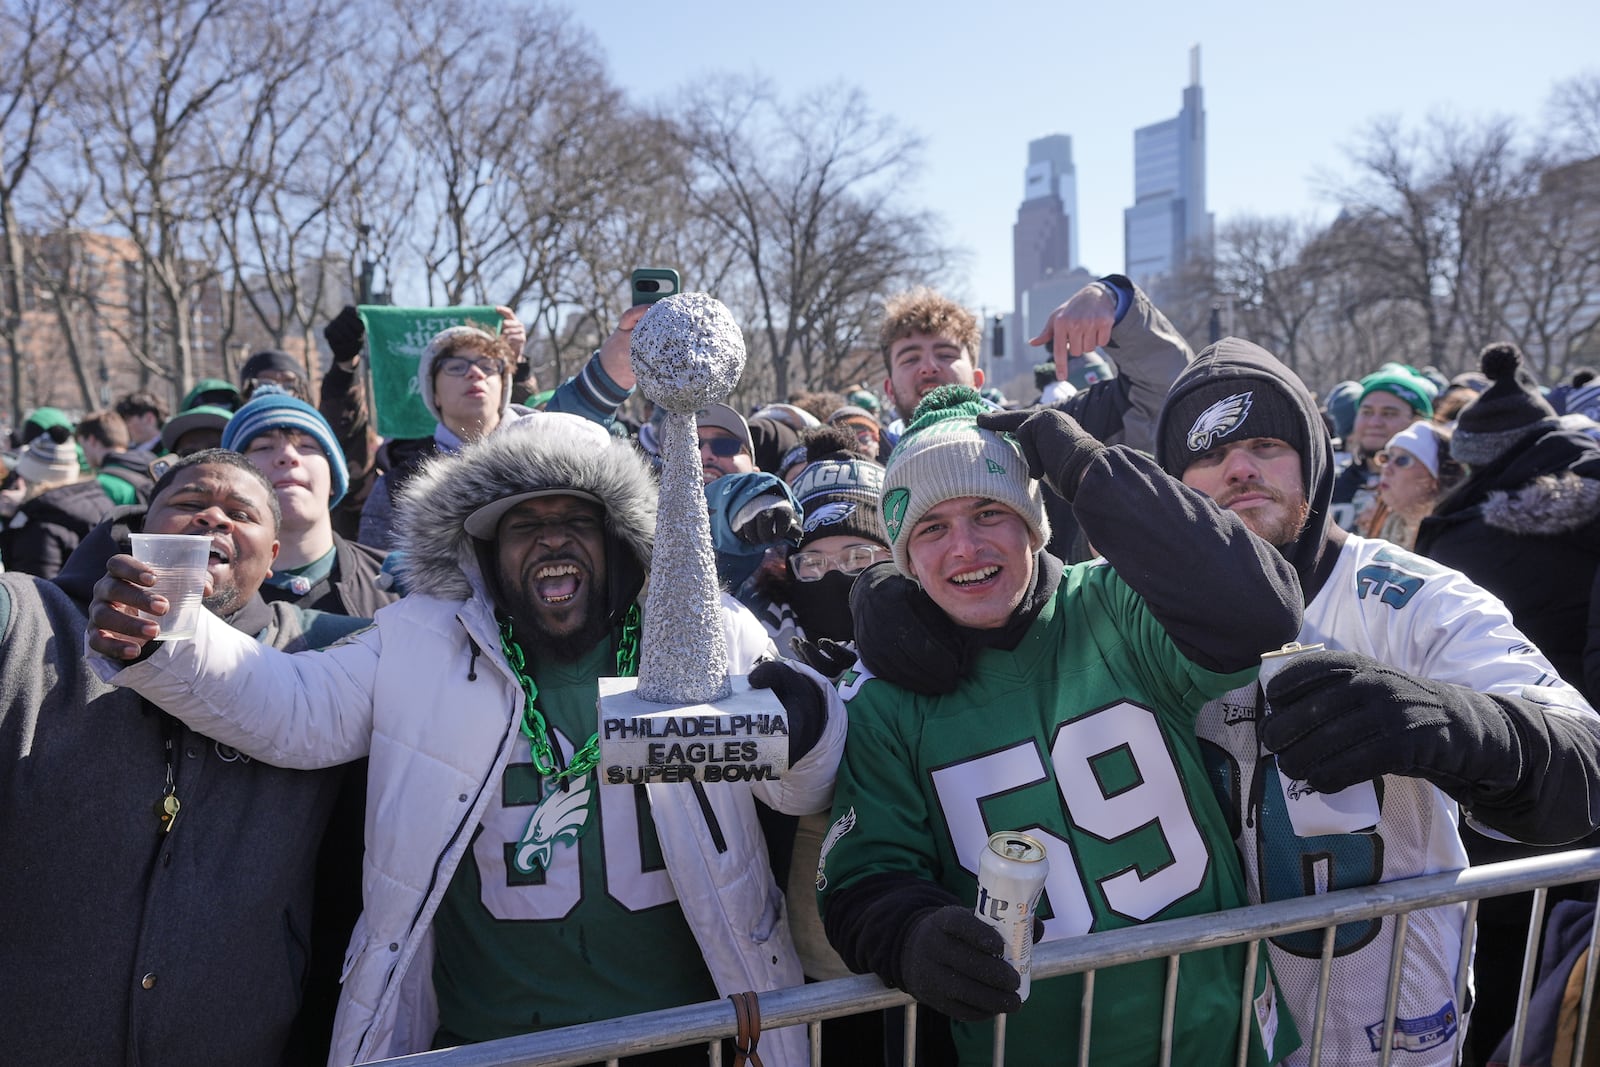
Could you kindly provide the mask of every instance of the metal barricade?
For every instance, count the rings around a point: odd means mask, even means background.
[[[1302,1026],[1302,1039],[1314,1066],[1320,1053],[1328,974],[1336,925],[1392,915],[1397,917],[1395,946],[1388,977],[1382,1063],[1388,1064],[1408,914],[1424,908],[1467,902],[1469,925],[1482,898],[1531,891],[1535,893],[1512,1041],[1511,1067],[1520,1064],[1527,1008],[1542,931],[1543,904],[1549,887],[1600,879],[1600,848],[1520,860],[1046,942],[1035,946],[1032,967],[1035,981],[1070,973],[1084,973],[1083,1024],[1077,1063],[1090,1064],[1091,1033],[1087,1024],[1092,1010],[1095,971],[1134,962],[1166,958],[1169,962],[1162,1022],[1162,1064],[1172,1063],[1172,1028],[1177,989],[1177,960],[1184,953],[1243,943],[1251,944],[1241,1015],[1239,1064],[1245,1063],[1244,1041],[1250,1021],[1250,992],[1261,938],[1325,928],[1317,1018]],[[705,1042],[710,1065],[721,1067],[721,1040],[736,1034],[735,1012],[729,1001],[716,1001],[383,1061],[425,1067],[568,1067]],[[914,1058],[915,1001],[871,976],[856,976],[761,994],[760,1011],[764,1032],[794,1025],[808,1026],[812,1065],[827,1063],[821,1041],[821,1020],[906,1005],[906,1064]],[[1572,1064],[1582,1063],[1586,1025],[1591,1013],[1600,943],[1600,909],[1595,909]],[[1456,982],[1457,1003],[1464,1002],[1469,960],[1465,952]],[[1004,1017],[996,1027],[996,1065],[1003,1063]]]

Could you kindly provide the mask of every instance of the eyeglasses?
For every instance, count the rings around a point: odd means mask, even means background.
[[[737,455],[743,451],[745,447],[741,439],[734,437],[701,437],[699,441],[699,448],[710,450],[715,457],[727,458]]]
[[[483,357],[471,358],[459,356],[449,356],[437,361],[434,367],[435,371],[451,377],[465,377],[471,368],[476,368],[487,377],[503,375],[506,366],[505,361],[497,357]]]
[[[1392,466],[1399,470],[1403,470],[1415,463],[1421,462],[1408,452],[1390,452],[1386,450],[1378,452],[1376,460],[1379,467]]]
[[[791,554],[788,559],[788,564],[796,579],[803,582],[812,582],[820,580],[831,570],[837,570],[848,575],[857,575],[875,563],[890,558],[889,550],[879,546],[859,544],[848,548],[839,556],[816,552],[804,551]]]

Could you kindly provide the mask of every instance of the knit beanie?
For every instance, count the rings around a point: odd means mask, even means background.
[[[1499,343],[1483,348],[1480,358],[1481,371],[1492,381],[1489,388],[1460,412],[1450,450],[1457,460],[1472,465],[1488,464],[1500,457],[1531,431],[1547,423],[1551,428],[1556,425],[1556,412],[1540,393],[1536,382],[1523,365],[1523,355],[1515,344]]]
[[[65,484],[77,481],[80,470],[77,452],[72,440],[71,431],[65,426],[55,425],[33,438],[21,452],[13,468],[20,477],[30,484]]]
[[[347,492],[349,483],[348,468],[341,448],[328,423],[318,411],[303,401],[272,387],[263,387],[256,391],[251,400],[231,416],[223,430],[222,448],[243,453],[251,440],[263,433],[272,430],[295,430],[306,434],[316,440],[321,447],[329,464],[331,481],[329,507],[337,505]]]
[[[1303,456],[1309,455],[1303,409],[1277,379],[1263,377],[1246,383],[1234,378],[1223,378],[1195,386],[1174,400],[1169,398],[1169,406],[1162,420],[1166,434],[1161,452],[1169,473],[1179,478],[1189,465],[1204,452],[1242,440],[1265,437],[1283,440]]]
[[[305,368],[300,362],[286,352],[276,349],[267,349],[253,353],[242,366],[239,373],[241,382],[247,382],[254,378],[258,378],[263,371],[269,370],[284,374],[291,374],[301,378],[305,378]]]
[[[1357,405],[1373,392],[1380,391],[1390,393],[1410,406],[1417,415],[1424,418],[1431,418],[1433,413],[1432,401],[1437,392],[1433,383],[1399,364],[1387,364],[1378,371],[1360,379],[1361,392]]]
[[[793,484],[793,491],[802,508],[802,536],[798,547],[803,549],[811,542],[829,536],[855,536],[887,546],[888,538],[879,509],[884,481],[884,468],[876,463],[839,453],[832,457],[813,462],[803,469]]]
[[[417,382],[420,396],[426,408],[439,423],[443,421],[434,397],[434,365],[438,359],[451,353],[451,349],[458,343],[468,338],[485,338],[498,343],[499,338],[480,327],[469,325],[456,325],[448,328],[434,335],[425,349],[418,363]],[[502,376],[500,419],[504,422],[510,407],[510,379],[515,362],[510,360]]]
[[[990,409],[972,387],[945,384],[926,395],[917,406],[912,420],[889,458],[881,506],[889,544],[899,571],[910,576],[908,534],[927,511],[947,500],[964,497],[988,498],[1008,506],[1024,520],[1039,547],[1048,542],[1050,534],[1038,483],[1029,477],[1025,460],[1011,437],[978,428],[976,418]]]
[[[1336,438],[1347,439],[1352,432],[1362,390],[1360,383],[1353,380],[1346,380],[1338,383],[1331,388],[1325,397],[1324,406],[1333,423],[1333,433]]]
[[[1426,420],[1418,420],[1392,436],[1385,446],[1386,450],[1402,449],[1412,454],[1428,471],[1433,478],[1438,479],[1440,464],[1440,439],[1431,422]]]

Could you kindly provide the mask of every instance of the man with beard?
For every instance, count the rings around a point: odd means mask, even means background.
[[[117,608],[149,602],[135,561],[112,559],[89,640],[114,680],[156,697],[259,759],[291,767],[329,766],[370,754],[363,912],[352,938],[331,1060],[347,1064],[800,983],[801,973],[756,820],[756,798],[793,815],[827,805],[844,730],[842,707],[817,675],[777,662],[752,667],[771,647],[756,621],[725,598],[722,619],[731,669],[776,692],[790,714],[790,765],[781,780],[735,785],[601,783],[594,727],[598,678],[636,671],[640,628],[637,603],[655,537],[656,489],[647,461],[629,445],[575,415],[547,414],[428,463],[408,488],[400,514],[408,596],[378,613],[372,628],[317,656],[282,656],[204,624],[194,639],[128,666],[150,636]],[[761,1053],[768,1063],[803,1063],[804,1034],[791,1030],[766,1034]],[[691,1047],[648,1062],[703,1062],[704,1050]]]
[[[83,653],[84,608],[109,556],[126,546],[129,532],[206,535],[213,541],[205,603],[217,625],[245,641],[295,651],[340,637],[365,623],[263,602],[257,592],[276,553],[277,504],[266,479],[234,452],[210,451],[181,461],[155,484],[151,506],[121,510],[90,533],[53,583],[19,574],[0,575],[0,886],[7,914],[0,928],[1,1046],[15,1063],[275,1065],[311,1061],[321,1053],[295,1035],[308,965],[316,858],[343,771],[298,772],[269,766],[186,727],[157,704],[100,682]],[[155,625],[123,616],[136,629]]]
[[[1229,812],[1253,902],[1277,900],[1464,867],[1468,861],[1456,826],[1459,805],[1478,823],[1524,842],[1572,842],[1600,826],[1600,719],[1515,626],[1501,603],[1460,574],[1389,544],[1348,534],[1330,520],[1331,442],[1315,401],[1292,371],[1252,342],[1227,337],[1204,351],[1175,382],[1157,427],[1158,459],[1165,469],[1240,517],[1253,533],[1274,545],[1298,573],[1307,606],[1298,641],[1327,648],[1291,659],[1265,690],[1253,683],[1212,701],[1200,711],[1198,726],[1208,764]],[[1454,982],[1463,945],[1465,904],[1416,912],[1410,918],[1392,1045],[1415,1064],[1453,1064],[1464,1005],[1455,1004]],[[1340,925],[1334,947],[1323,1049],[1324,1063],[1377,1064],[1381,1056],[1385,989],[1371,976],[1387,972],[1396,933],[1393,918]],[[879,582],[856,603],[858,644],[868,667],[910,688],[927,688],[937,661],[913,643],[883,644],[867,618],[887,611],[902,619],[922,597],[906,584]],[[1277,768],[1322,794],[1373,780],[1380,813],[1371,832],[1296,836]],[[1310,1035],[1318,989],[1321,931],[1272,938],[1269,953],[1287,1003],[1303,1034]],[[1213,626],[1233,625],[1228,599],[1220,598],[1209,613]],[[928,645],[962,644],[961,634],[928,632]],[[1304,1048],[1290,1062],[1307,1062]]]

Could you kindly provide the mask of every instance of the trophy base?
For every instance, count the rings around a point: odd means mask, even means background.
[[[772,690],[751,688],[746,676],[730,676],[732,694],[715,702],[669,705],[643,699],[637,693],[638,678],[599,678],[598,720],[600,759],[596,772],[604,784],[648,784],[662,782],[740,783],[780,779],[789,766],[789,732],[787,714]]]

